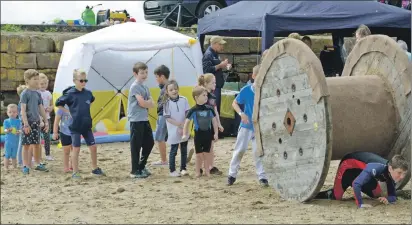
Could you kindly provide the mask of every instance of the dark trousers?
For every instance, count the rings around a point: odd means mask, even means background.
[[[171,146],[171,150],[169,156],[169,166],[170,172],[174,172],[176,170],[175,165],[175,161],[177,153],[179,146],[179,144],[174,144],[172,145]],[[180,143],[181,153],[181,160],[180,171],[185,170],[186,170],[187,151],[187,149],[188,141]]]
[[[221,88],[215,88],[214,93],[213,93],[216,97],[216,102],[217,110],[220,116],[221,100]]]
[[[139,172],[145,168],[148,158],[151,152],[154,145],[153,133],[149,121],[140,121],[138,122],[130,122],[130,131],[131,159],[132,169],[131,173],[133,174]],[[141,158],[140,155],[140,150],[142,149]]]

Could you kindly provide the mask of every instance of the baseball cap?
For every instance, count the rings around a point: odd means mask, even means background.
[[[224,41],[222,37],[218,36],[214,36],[210,39],[210,43],[213,44],[217,43],[222,44],[222,45],[226,43],[225,39]]]

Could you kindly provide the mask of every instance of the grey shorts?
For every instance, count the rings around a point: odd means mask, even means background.
[[[163,116],[158,116],[157,123],[156,121],[156,126],[155,141],[160,142],[166,142],[167,140],[167,131],[166,118]]]

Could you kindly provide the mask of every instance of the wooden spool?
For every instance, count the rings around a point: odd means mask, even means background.
[[[302,202],[310,200],[320,191],[327,175],[331,159],[339,159],[345,154],[356,151],[372,151],[387,158],[396,153],[410,154],[410,130],[411,126],[410,115],[410,85],[405,85],[399,81],[410,82],[410,77],[404,75],[410,71],[406,55],[391,38],[380,35],[367,37],[357,44],[348,58],[343,78],[325,78],[321,64],[315,54],[301,41],[288,38],[278,42],[270,48],[262,63],[256,81],[255,102],[253,120],[256,132],[256,138],[258,149],[263,157],[265,171],[268,176],[270,185],[278,191],[283,198]],[[373,143],[359,141],[360,136],[374,141]],[[396,54],[388,55],[388,48],[393,49]],[[342,96],[341,92],[349,88],[353,89]],[[384,123],[380,123],[380,117],[391,121]],[[381,60],[376,64],[377,56]],[[380,90],[374,93],[374,89]],[[353,134],[347,132],[352,130]]]

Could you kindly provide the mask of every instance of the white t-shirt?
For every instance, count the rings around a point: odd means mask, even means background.
[[[42,91],[39,90],[38,92],[39,92],[42,98],[44,109],[46,109],[46,107],[49,107],[52,100],[52,95],[48,90]],[[50,112],[46,112],[47,119],[50,119]]]
[[[186,113],[190,108],[188,101],[184,96],[179,96],[179,98],[175,100],[169,99],[165,104],[163,109],[164,113],[165,114],[163,114],[166,119],[167,128],[168,134],[167,143],[171,145],[174,144],[178,144],[188,140],[182,140],[182,136],[183,135],[179,134],[179,129],[183,129],[168,122],[167,119],[170,118],[180,123],[184,123],[184,122],[186,118]]]

